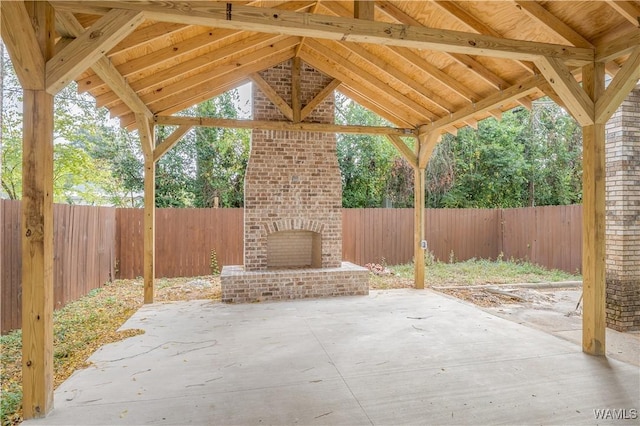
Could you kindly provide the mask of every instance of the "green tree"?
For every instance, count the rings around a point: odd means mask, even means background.
[[[217,197],[220,207],[241,207],[244,203],[244,178],[250,150],[250,132],[245,129],[199,128],[195,130],[195,141],[194,145],[196,161],[194,195],[195,205],[199,207],[213,207]],[[238,118],[238,91],[234,90],[202,103],[195,107],[195,112],[198,116],[228,118]]]
[[[379,136],[348,134],[339,134],[337,138],[337,150],[338,160],[342,174],[343,206],[347,208],[382,207],[389,188],[387,182],[395,160],[398,155],[393,147],[386,138]],[[336,94],[336,122],[340,124],[347,124],[377,126],[390,125],[385,120],[344,96]]]

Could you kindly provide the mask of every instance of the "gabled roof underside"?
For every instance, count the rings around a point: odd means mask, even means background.
[[[428,44],[416,45],[382,41],[375,37],[367,38],[354,29],[355,36],[327,37],[309,26],[308,35],[299,28],[281,30],[267,25],[261,27],[263,8],[278,9],[283,15],[268,11],[276,19],[286,19],[285,12],[307,13],[320,16],[332,24],[337,17],[354,18],[354,1],[311,1],[197,2],[176,3],[173,9],[156,2],[51,2],[56,10],[58,32],[68,43],[87,29],[91,32],[112,9],[131,8],[144,11],[144,21],[103,55],[102,67],[110,68],[110,75],[122,76],[126,96],[103,79],[104,75],[94,64],[76,79],[80,91],[87,91],[96,98],[97,105],[107,107],[123,126],[133,128],[136,122],[132,106],[143,104],[152,115],[168,116],[250,81],[254,74],[295,56],[335,79],[338,90],[400,127],[414,127],[439,122],[443,131],[452,131],[519,105],[530,106],[531,101],[547,94],[559,100],[535,64],[526,54],[487,54],[481,48],[500,38],[520,49],[516,40],[585,49],[606,58],[606,73],[615,76],[629,56],[630,46],[638,46],[640,3],[635,1],[376,1],[372,21],[428,28],[433,35],[444,29],[443,39],[460,34],[491,36],[479,39],[477,53],[461,47],[421,48]],[[242,13],[245,20],[236,26],[212,19],[210,25],[204,25],[213,6],[226,8],[229,20]],[[560,58],[579,82],[583,59],[573,55],[578,49]],[[185,9],[204,11],[199,19]],[[379,28],[372,23],[372,35]]]

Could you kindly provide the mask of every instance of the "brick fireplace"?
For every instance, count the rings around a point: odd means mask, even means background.
[[[224,266],[221,277],[223,302],[249,302],[262,300],[344,295],[368,294],[368,271],[364,268],[342,261],[341,177],[336,154],[336,138],[334,133],[276,130],[253,130],[249,162],[245,176],[244,265]],[[261,78],[286,102],[291,105],[292,65],[290,60],[260,73]],[[300,95],[302,106],[307,105],[332,79],[303,63],[300,68],[301,91]],[[286,121],[285,116],[254,83],[253,94],[253,119],[264,121]],[[313,110],[305,120],[317,123],[334,123],[334,96],[329,96]]]

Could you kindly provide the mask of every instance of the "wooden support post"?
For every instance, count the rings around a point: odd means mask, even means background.
[[[291,102],[293,123],[299,123],[301,120],[301,112],[302,108],[301,103],[301,59],[297,56],[292,59],[292,98]]]
[[[414,167],[414,271],[415,289],[424,289],[425,273],[425,266],[424,255],[425,251],[422,247],[422,242],[424,238],[424,212],[425,196],[424,192],[425,176],[425,168]],[[421,143],[420,137],[415,141],[415,148],[414,150],[416,158],[419,156]]]
[[[152,157],[145,156],[144,167],[144,304],[154,303],[155,254],[155,168],[156,164]]]
[[[144,157],[144,273],[144,304],[154,303],[155,254],[155,169],[156,163],[154,157],[155,142],[154,133],[154,124],[147,119],[144,114],[139,113],[135,116]]]
[[[584,352],[593,355],[605,355],[606,351],[605,341],[606,329],[605,296],[605,138],[605,123],[597,123],[583,127],[583,278],[583,323],[582,344]],[[583,88],[595,104],[604,91],[604,64],[600,63],[583,67]]]
[[[23,415],[25,419],[44,417],[53,407],[53,196],[53,97],[45,91],[45,74],[42,70],[38,76],[30,76],[38,81],[38,89],[25,89],[23,99],[23,164],[22,233],[22,326]],[[48,2],[33,1],[25,4],[32,21],[21,24],[31,30],[32,26],[39,46],[31,46],[46,60],[53,56],[55,27],[54,11]]]

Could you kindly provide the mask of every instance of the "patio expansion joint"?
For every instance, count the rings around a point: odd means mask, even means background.
[[[340,377],[342,381],[364,414],[372,426],[375,424],[367,412],[364,408],[360,400],[355,394],[347,382],[342,373],[339,369],[321,341],[313,330],[308,321],[305,317],[305,323],[310,332],[313,336],[322,349]]]

